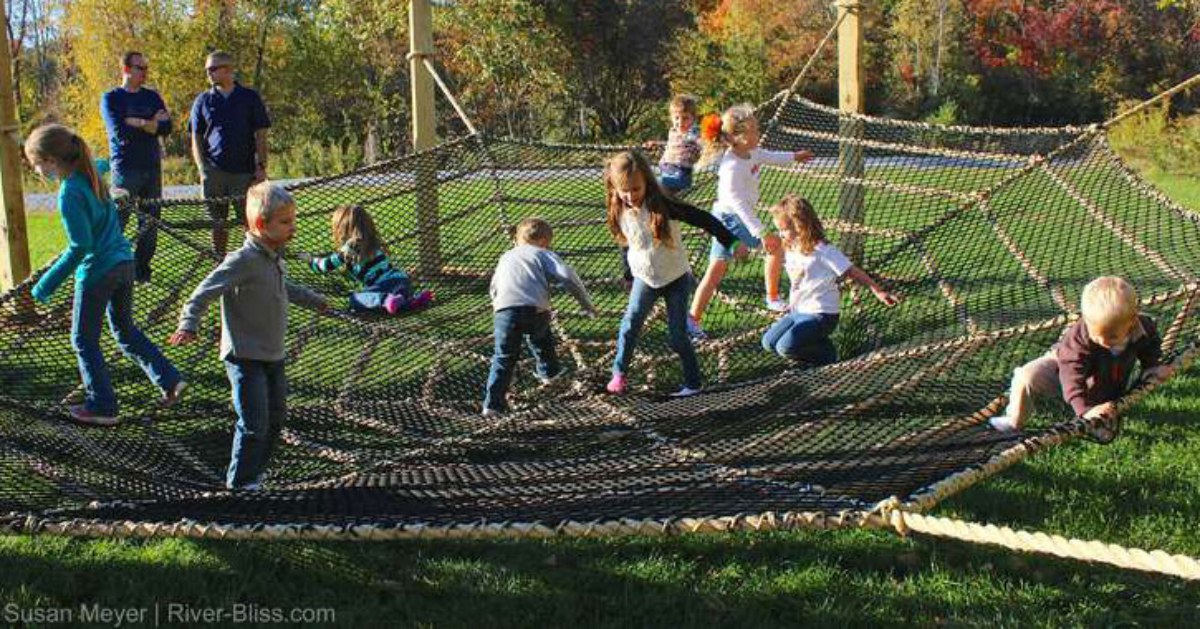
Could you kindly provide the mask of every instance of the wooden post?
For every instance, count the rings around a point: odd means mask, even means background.
[[[863,32],[861,14],[863,9],[861,0],[838,0],[839,19],[843,16],[838,31],[839,83],[839,109],[843,114],[840,121],[839,136],[845,140],[862,140],[866,126],[863,121],[844,114],[861,114],[865,112],[862,52]],[[861,145],[843,141],[839,146],[838,176],[842,179],[839,195],[839,215],[842,220],[862,225],[865,216],[864,199],[865,187],[858,183],[847,183],[845,178],[861,178],[864,174],[864,153]],[[840,244],[841,248],[855,263],[862,263],[864,239],[862,234],[843,233]]]
[[[0,230],[3,236],[0,240],[0,289],[7,291],[28,277],[31,271],[23,194],[20,140],[12,84],[10,46],[6,28],[4,29],[3,44],[0,48],[0,194],[0,201],[3,205],[3,211],[0,215]],[[7,19],[4,13],[4,6],[0,3],[0,17]]]
[[[435,89],[433,79],[424,66],[424,59],[433,53],[431,0],[410,0],[410,51],[408,57],[410,69],[413,150],[418,153],[432,148],[438,144],[435,125],[436,115],[434,99]],[[442,261],[440,245],[436,155],[428,154],[416,160],[415,169],[416,190],[415,194],[417,218],[419,229],[419,268],[421,275],[428,276],[440,274],[442,270]]]

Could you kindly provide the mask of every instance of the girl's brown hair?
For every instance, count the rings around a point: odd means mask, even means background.
[[[349,264],[366,262],[378,252],[386,252],[386,246],[383,242],[369,213],[359,205],[345,205],[336,208],[331,217],[333,243],[343,255]]]
[[[52,159],[65,168],[82,173],[88,180],[95,196],[102,202],[108,202],[110,197],[107,189],[103,184],[92,158],[90,149],[85,141],[68,127],[57,124],[48,124],[36,128],[25,141],[24,151],[29,161]]]
[[[604,174],[607,209],[607,225],[615,240],[622,245],[628,244],[626,238],[620,227],[620,217],[625,207],[618,194],[620,186],[624,185],[636,174],[640,174],[646,188],[643,205],[649,212],[649,222],[655,243],[673,247],[669,222],[669,199],[658,183],[647,160],[639,151],[625,151],[614,155],[609,159]]]
[[[771,214],[780,220],[786,233],[784,240],[785,247],[799,252],[805,255],[811,255],[819,244],[826,241],[826,237],[821,220],[808,200],[789,193],[777,204],[770,209]]]

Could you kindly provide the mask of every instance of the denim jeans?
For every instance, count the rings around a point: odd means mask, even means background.
[[[698,390],[702,385],[698,360],[690,338],[687,333],[688,302],[692,287],[692,277],[690,273],[686,273],[679,278],[660,288],[651,287],[638,278],[634,278],[628,305],[620,326],[616,353],[612,369],[613,373],[627,374],[642,327],[656,300],[661,296],[666,302],[668,339],[670,347],[681,357],[684,386]]]
[[[730,247],[726,247],[715,237],[711,239],[709,261],[722,260],[729,260],[733,258],[739,242],[751,249],[757,249],[762,247],[762,241],[753,235],[741,219],[735,213],[714,215],[738,240]]]
[[[137,223],[138,227],[135,256],[135,278],[139,281],[149,281],[151,274],[151,261],[156,251],[157,241],[157,220],[161,215],[161,206],[155,204],[140,204],[135,208],[139,210]],[[125,190],[129,193],[131,200],[140,200],[159,199],[162,195],[161,172],[159,168],[149,170],[113,171],[113,187]],[[121,216],[123,230],[128,220],[128,214],[123,212]],[[153,221],[147,219],[147,215],[153,217]]]
[[[226,479],[226,486],[231,489],[241,488],[258,480],[266,468],[285,421],[288,388],[284,361],[261,361],[227,357],[224,362],[231,386],[233,406],[238,417],[232,445],[231,458]]]
[[[172,390],[180,380],[180,374],[153,343],[137,327],[133,318],[133,293],[134,263],[122,262],[112,269],[94,285],[85,289],[81,282],[76,282],[72,319],[71,343],[76,353],[81,378],[86,394],[85,408],[100,415],[115,416],[119,410],[104,356],[100,346],[101,323],[106,311],[111,333],[124,354],[132,359],[160,389]]]
[[[837,351],[830,338],[839,321],[839,314],[791,313],[774,323],[763,336],[762,345],[766,351],[776,353],[784,357],[817,365],[831,364],[837,361]]]
[[[660,185],[674,196],[692,186],[693,170],[690,168],[684,168],[673,164],[668,165],[660,165]]]
[[[536,373],[542,379],[558,376],[560,368],[550,324],[551,315],[549,311],[540,311],[531,305],[497,310],[494,315],[494,330],[495,348],[487,383],[484,408],[499,411],[507,410],[507,392],[514,374],[514,368],[520,353],[522,337],[526,340],[536,363]]]
[[[411,295],[411,287],[409,278],[396,275],[385,278],[379,282],[367,287],[362,291],[353,292],[350,296],[349,301],[351,310],[357,312],[384,310],[384,300],[391,295],[401,295],[408,299]]]

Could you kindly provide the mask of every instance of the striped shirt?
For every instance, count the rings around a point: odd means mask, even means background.
[[[315,258],[309,263],[312,270],[318,273],[328,273],[334,271],[341,270],[354,279],[366,286],[373,286],[383,281],[395,278],[407,279],[407,274],[393,266],[387,255],[381,251],[377,251],[365,261],[347,264],[347,259],[351,257],[352,243],[347,242],[339,251],[324,257]]]
[[[699,140],[697,128],[693,127],[685,132],[674,128],[669,131],[668,136],[660,162],[660,169],[668,170],[674,168],[684,171],[691,171],[701,155],[702,149]]]

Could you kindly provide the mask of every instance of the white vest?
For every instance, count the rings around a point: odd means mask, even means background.
[[[679,222],[675,220],[668,220],[670,235],[670,243],[655,243],[649,220],[649,212],[643,204],[643,208],[636,210],[626,209],[622,211],[619,223],[629,245],[628,262],[633,275],[652,288],[660,288],[676,280],[690,270],[687,253],[682,244]]]

